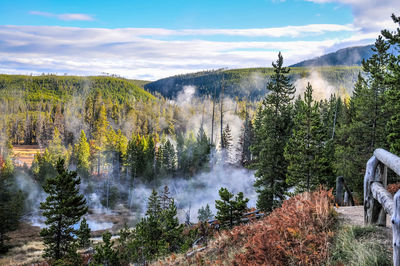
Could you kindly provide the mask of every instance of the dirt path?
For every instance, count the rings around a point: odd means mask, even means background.
[[[338,208],[336,208],[336,210],[339,214],[339,218],[343,223],[351,225],[356,225],[363,226],[364,224],[364,207],[362,206],[342,206]],[[386,224],[386,228],[391,228],[390,217],[391,216],[387,215]]]
[[[336,209],[339,215],[339,221],[345,225],[349,225],[364,226],[364,206],[347,206],[345,207],[340,207]],[[390,219],[391,217],[387,215],[386,223],[386,227],[377,227],[376,226],[377,230],[374,235],[374,242],[378,242],[385,246],[388,250],[392,250],[392,231]]]
[[[342,206],[338,208],[336,208],[337,213],[338,211],[340,221],[346,224],[363,226],[364,224],[364,207],[362,206]]]

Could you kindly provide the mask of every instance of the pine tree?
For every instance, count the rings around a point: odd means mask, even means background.
[[[61,136],[59,131],[56,126],[54,129],[54,132],[53,139],[49,142],[48,151],[50,158],[50,160],[54,166],[55,166],[59,158],[65,158],[66,153],[66,149],[62,142]]]
[[[162,169],[168,174],[172,174],[175,169],[176,163],[176,156],[175,149],[173,145],[170,141],[169,139],[165,141],[161,148],[162,152],[162,160],[161,164]]]
[[[257,207],[264,211],[270,211],[284,199],[284,195],[287,188],[285,180],[286,180],[287,163],[284,157],[284,148],[290,135],[292,129],[291,112],[291,102],[295,89],[291,83],[287,75],[291,69],[283,67],[283,58],[280,52],[276,63],[272,63],[274,69],[274,73],[267,85],[269,93],[263,101],[262,105],[257,111],[254,126],[255,139],[251,149],[255,157],[256,180],[254,185],[258,194]]]
[[[112,234],[108,231],[106,231],[102,236],[103,243],[95,247],[95,252],[93,256],[94,262],[95,264],[102,265],[120,265],[118,256],[117,252],[113,249],[114,241],[111,240]]]
[[[222,138],[222,143],[223,151],[224,161],[230,162],[231,161],[231,157],[232,141],[233,141],[230,128],[229,129],[229,124],[227,124],[223,131]]]
[[[400,91],[398,87],[400,83],[400,56],[398,53],[397,56],[391,55],[387,67],[387,71],[384,76],[384,81],[388,88],[386,93],[386,97],[385,110],[388,112],[389,120],[387,123],[387,142],[389,143],[390,151],[396,154],[400,154]],[[391,49],[400,50],[400,16],[396,16],[392,13],[392,21],[396,24],[397,28],[395,31],[383,30],[382,34],[386,40],[390,45]]]
[[[254,131],[252,122],[249,118],[247,111],[246,110],[245,118],[245,122],[244,120],[242,131],[240,136],[238,150],[237,150],[239,158],[238,157],[239,163],[243,166],[244,166],[248,164],[252,161],[252,156],[250,147],[253,145],[254,137]]]
[[[180,225],[177,215],[177,208],[175,204],[174,199],[171,199],[170,203],[167,209],[163,210],[160,219],[162,233],[162,239],[167,243],[168,251],[169,253],[176,252],[180,251],[180,245],[183,243],[182,238],[183,225]]]
[[[168,209],[171,203],[172,199],[170,196],[170,194],[168,186],[164,186],[164,189],[161,195],[160,196],[160,206],[162,210]]]
[[[86,177],[89,175],[90,169],[90,147],[87,141],[87,139],[84,131],[82,130],[81,129],[80,139],[79,137],[78,143],[75,144],[74,149],[74,157],[76,158],[77,170],[82,176]]]
[[[179,224],[176,206],[172,197],[167,208],[163,209],[160,203],[160,198],[154,189],[148,200],[148,206],[146,216],[137,224],[132,236],[132,240],[130,243],[133,261],[139,263],[145,263],[145,262],[166,254],[179,251],[180,247],[183,242],[182,237],[183,226]]]
[[[69,253],[76,240],[74,237],[76,231],[73,227],[88,210],[84,196],[79,193],[80,178],[78,177],[76,172],[70,172],[64,168],[64,160],[60,159],[57,163],[56,167],[58,175],[55,177],[47,179],[44,187],[43,188],[48,195],[45,202],[41,203],[40,207],[43,211],[43,215],[46,219],[45,223],[48,227],[43,228],[40,233],[46,247],[44,251],[44,257],[57,260],[61,259]]]
[[[104,104],[102,104],[98,113],[97,119],[96,120],[94,124],[94,129],[93,136],[95,141],[95,145],[97,162],[97,174],[100,174],[101,161],[102,157],[102,153],[104,150],[106,144],[107,138],[106,140],[107,129],[109,124],[107,118],[107,114],[106,109]]]
[[[119,178],[120,176],[122,165],[127,152],[128,141],[126,137],[122,133],[119,129],[116,133],[111,127],[107,132],[107,140],[106,149],[107,161],[111,162],[112,168],[112,172],[113,176]]]
[[[203,127],[201,126],[199,130],[197,135],[193,153],[193,164],[189,167],[195,167],[196,171],[197,170],[201,169],[209,163],[209,157],[211,150],[210,142],[205,132]],[[190,148],[190,145],[187,145],[188,148]],[[190,143],[190,140],[187,142]]]
[[[91,230],[85,218],[84,217],[81,221],[80,226],[76,234],[78,238],[78,246],[82,248],[87,248],[91,243],[90,236],[91,238],[90,232],[91,234]]]
[[[156,140],[155,142],[156,136],[148,136],[148,142],[147,140],[148,146],[144,155],[145,159],[145,164],[146,162],[144,176],[146,176],[149,181],[151,181],[154,179],[156,172],[156,160],[155,162],[156,156]]]
[[[225,188],[221,188],[219,191],[219,195],[221,200],[215,200],[215,206],[217,210],[216,219],[218,219],[223,226],[227,222],[230,228],[232,228],[235,221],[238,225],[243,214],[247,208],[247,203],[250,199],[244,198],[243,192],[239,192],[236,197]]]
[[[222,138],[223,147],[227,150],[229,151],[232,146],[232,138],[231,131],[229,127],[229,125],[228,123],[224,129],[223,133]]]
[[[293,132],[285,148],[285,158],[288,162],[287,182],[289,186],[294,187],[296,192],[302,192],[316,189],[319,185],[325,183],[324,178],[326,173],[325,168],[329,166],[326,160],[323,156],[324,143],[324,131],[321,122],[318,104],[314,102],[312,95],[313,91],[309,82],[304,95],[304,101],[300,99],[296,103],[297,108],[294,123]]]
[[[388,127],[386,126],[391,108],[385,108],[387,95],[387,90],[388,86],[384,78],[386,74],[389,57],[387,53],[389,47],[380,36],[376,41],[373,49],[374,53],[372,57],[366,61],[363,61],[363,69],[366,74],[365,79],[360,73],[354,88],[353,96],[351,97],[350,104],[352,114],[350,122],[344,125],[338,132],[342,141],[335,149],[335,163],[336,173],[345,177],[348,182],[351,189],[361,194],[363,189],[363,185],[362,178],[365,173],[365,163],[376,148],[386,148],[387,144],[386,140]]]
[[[23,208],[23,197],[22,192],[15,189],[14,184],[14,168],[10,159],[6,159],[4,162],[0,154],[0,222],[0,254],[8,250],[8,247],[5,242],[9,239],[6,233],[17,229],[18,222],[22,214]]]
[[[56,175],[56,170],[54,166],[53,167],[53,162],[49,152],[48,151],[47,147],[43,153],[44,154],[37,153],[34,157],[31,168],[34,176],[34,179],[41,184],[44,184],[47,179]]]
[[[208,221],[209,220],[213,218],[213,215],[210,209],[209,203],[208,205],[207,203],[206,207],[201,207],[198,211],[198,220],[202,222]]]
[[[159,217],[161,213],[162,209],[161,206],[160,199],[156,190],[154,188],[148,200],[148,203],[146,215],[148,216]]]

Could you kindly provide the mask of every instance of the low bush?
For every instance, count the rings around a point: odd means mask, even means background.
[[[284,201],[281,207],[276,209],[265,218],[245,225],[237,226],[230,230],[223,231],[214,235],[214,240],[209,242],[207,246],[190,252],[185,255],[171,256],[155,263],[157,265],[190,265],[194,264],[201,265],[319,265],[327,262],[329,255],[329,244],[332,239],[336,218],[336,213],[333,208],[333,202],[334,198],[331,191],[326,191],[322,189],[314,192],[301,194]]]

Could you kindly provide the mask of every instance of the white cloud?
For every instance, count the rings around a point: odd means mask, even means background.
[[[323,4],[326,3],[337,3],[350,6],[352,10],[354,18],[354,23],[355,27],[359,27],[365,32],[378,32],[382,29],[386,28],[391,29],[394,27],[394,24],[390,17],[392,13],[400,12],[400,0],[305,0],[311,2]]]
[[[321,55],[327,51],[343,45],[360,44],[370,44],[377,36],[370,34],[363,34],[345,39],[336,38],[317,41],[305,41],[297,39],[286,41],[211,41],[199,39],[202,31],[223,34],[262,34],[258,32],[255,33],[251,30],[224,30],[182,30],[127,28],[116,29],[94,28],[83,28],[48,26],[0,26],[0,70],[4,73],[16,73],[19,69],[20,73],[67,73],[85,75],[94,75],[106,72],[131,78],[156,79],[172,75],[209,69],[270,66],[272,61],[276,60],[278,51],[282,51],[287,65],[309,58]],[[183,40],[162,40],[155,37],[181,35],[193,35],[195,39]],[[315,25],[301,26],[309,32],[318,32],[324,27]],[[293,26],[283,27],[289,37],[292,33]],[[331,27],[341,29],[341,25]],[[350,29],[352,26],[343,26]],[[263,30],[268,33],[268,28]]]
[[[35,11],[31,11],[29,12],[31,15],[35,15],[47,17],[52,17],[56,18],[60,20],[69,21],[93,21],[94,19],[91,15],[85,14],[74,13],[56,14],[47,12]]]

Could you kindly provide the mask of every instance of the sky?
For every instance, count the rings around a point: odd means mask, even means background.
[[[13,74],[30,74],[53,73],[63,75],[97,75],[112,74],[132,79],[154,80],[173,75],[206,70],[225,68],[270,67],[272,61],[276,60],[279,50],[283,54],[285,66],[349,46],[372,44],[382,29],[394,29],[395,25],[390,18],[390,14],[400,10],[400,1],[396,0],[216,0],[138,0],[116,1],[90,0],[82,1],[0,0],[0,73]]]

